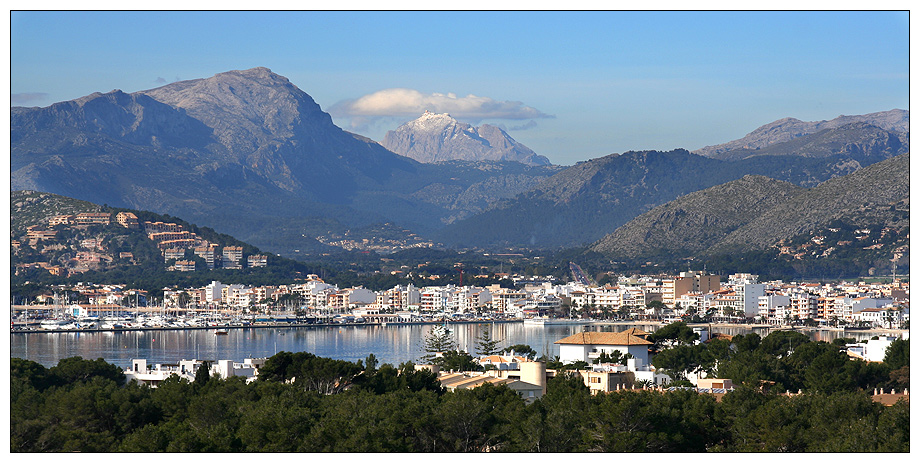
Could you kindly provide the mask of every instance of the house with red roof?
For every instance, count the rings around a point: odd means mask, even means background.
[[[649,334],[636,328],[621,332],[584,332],[575,334],[557,341],[554,343],[560,346],[560,361],[565,364],[583,361],[590,364],[603,353],[611,355],[618,351],[620,355],[630,354],[644,365],[649,363],[649,348],[653,343],[644,338]]]

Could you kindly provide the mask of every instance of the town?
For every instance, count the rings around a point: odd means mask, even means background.
[[[97,323],[105,318],[117,318],[122,327],[187,326],[263,322],[306,323],[379,323],[438,322],[448,320],[524,320],[530,323],[557,323],[567,320],[636,320],[665,323],[676,321],[810,327],[824,329],[862,328],[901,329],[909,327],[909,281],[819,283],[771,281],[761,282],[752,274],[730,274],[725,282],[718,276],[696,270],[669,276],[622,276],[601,286],[585,281],[558,283],[552,278],[509,275],[510,284],[426,286],[400,285],[378,292],[360,286],[341,288],[313,274],[294,284],[262,286],[213,282],[198,288],[164,288],[161,299],[153,301],[144,290],[128,289],[123,285],[76,284],[55,286],[32,300],[13,305],[14,329],[36,328],[44,318],[46,326],[65,317],[69,327],[98,328]],[[136,323],[137,315],[147,315],[145,324]]]

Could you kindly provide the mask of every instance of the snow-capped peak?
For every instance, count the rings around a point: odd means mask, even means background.
[[[440,130],[447,126],[458,122],[447,113],[438,114],[426,110],[420,117],[404,125],[405,127],[415,131],[425,131]]]
[[[537,155],[527,147],[518,143],[500,129],[486,125],[478,128],[456,120],[446,113],[439,114],[426,110],[421,116],[400,126],[396,130],[388,132],[381,145],[394,152],[424,162],[437,162],[449,160],[457,160],[480,161],[484,160],[505,161],[517,161],[533,165],[550,165],[546,158]]]

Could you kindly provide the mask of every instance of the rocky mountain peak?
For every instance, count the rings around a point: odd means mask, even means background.
[[[287,78],[276,74],[263,66],[246,70],[237,70],[220,73],[208,78],[177,82],[153,89],[139,92],[166,104],[183,109],[190,115],[212,128],[218,141],[232,153],[247,154],[266,144],[281,143],[298,135],[309,135],[318,131],[337,130],[331,119],[310,96],[291,83]]]
[[[409,157],[421,162],[430,163],[454,160],[481,161],[515,161],[530,165],[550,165],[549,160],[516,141],[500,128],[486,124],[480,127],[474,127],[469,124],[458,121],[446,113],[434,113],[426,111],[420,117],[402,125],[395,130],[387,133],[382,144],[386,148],[398,154]]]

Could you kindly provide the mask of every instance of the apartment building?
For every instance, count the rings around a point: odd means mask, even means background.
[[[412,284],[405,286],[398,285],[393,288],[381,292],[377,294],[375,304],[380,308],[386,310],[406,310],[413,306],[419,306],[421,293]]]
[[[247,261],[247,266],[250,268],[262,267],[266,267],[268,260],[268,255],[252,255],[248,256]]]
[[[793,292],[790,296],[790,307],[792,318],[800,320],[817,319],[818,315],[818,297],[804,292]]]
[[[759,297],[759,303],[758,316],[763,320],[769,323],[778,325],[785,323],[786,315],[789,314],[790,296],[779,294],[769,294]]]
[[[662,302],[669,307],[673,307],[679,297],[684,294],[691,292],[709,293],[718,290],[720,286],[718,275],[705,275],[701,272],[693,271],[691,272],[682,272],[675,278],[662,280],[661,294]]]
[[[514,312],[513,303],[524,299],[528,297],[528,293],[515,289],[507,288],[503,288],[496,284],[488,287],[491,295],[491,305],[494,312],[509,314]]]
[[[77,215],[74,219],[74,223],[77,225],[109,225],[111,222],[111,213],[93,212],[84,212]]]
[[[194,248],[194,253],[205,260],[208,269],[214,269],[216,266],[218,261],[217,250],[217,245],[212,244],[208,246],[201,246]]]
[[[140,227],[138,219],[134,213],[128,212],[120,212],[115,216],[116,223],[126,228],[131,229],[137,229]]]
[[[362,304],[371,304],[375,302],[377,296],[374,292],[362,287],[350,288],[340,290],[334,290],[326,293],[326,307],[340,312],[350,308],[355,305]]]
[[[864,296],[855,298],[845,297],[837,297],[834,301],[834,315],[847,322],[851,322],[856,320],[858,313],[866,309],[873,309],[886,307],[891,305],[894,300],[886,298],[873,298]]]
[[[170,260],[177,260],[184,259],[185,255],[185,249],[179,248],[169,248],[164,250],[164,259],[167,263]]]
[[[223,248],[221,260],[221,267],[228,269],[242,269],[243,248],[239,246],[227,246]]]
[[[201,292],[201,303],[220,303],[223,295],[223,288],[227,286],[218,281],[213,281],[203,288]]]
[[[450,292],[448,288],[436,287],[425,287],[420,290],[420,312],[436,313],[445,311],[447,308],[447,304]]]
[[[65,225],[69,225],[74,223],[75,216],[71,215],[59,215],[50,218],[48,222],[48,226]]]
[[[225,285],[221,290],[221,302],[227,306],[236,307],[247,307],[255,303],[255,293],[250,286],[239,284]]]
[[[177,232],[182,231],[182,226],[175,223],[154,222],[146,221],[144,223],[144,229],[146,233],[169,232]]]
[[[34,245],[37,241],[54,239],[57,236],[58,232],[57,230],[42,230],[37,227],[39,226],[32,226],[27,229],[27,237],[30,241],[30,245]]]
[[[186,272],[195,271],[196,267],[195,261],[191,260],[176,260],[174,266],[175,271]]]
[[[192,240],[196,237],[194,234],[187,231],[177,231],[173,232],[160,232],[148,233],[148,238],[156,243],[159,243],[165,241],[188,240]]]

